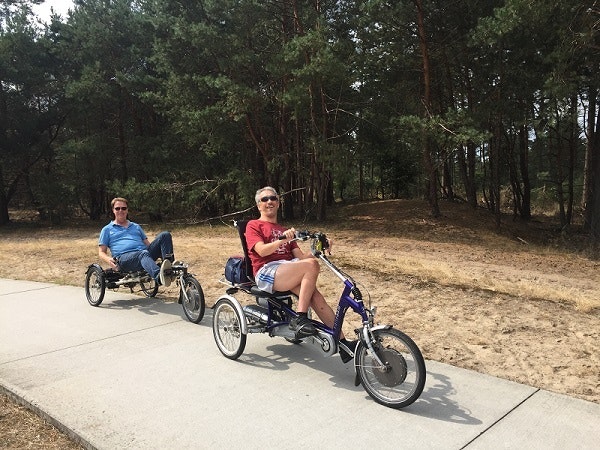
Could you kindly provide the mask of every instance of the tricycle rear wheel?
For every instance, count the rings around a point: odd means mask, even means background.
[[[190,322],[197,324],[202,320],[205,312],[205,300],[202,288],[199,282],[191,275],[184,275],[183,284],[180,286],[179,301],[182,305],[185,315]]]
[[[218,300],[213,309],[213,335],[218,348],[225,357],[234,360],[238,358],[243,352],[245,348],[247,336],[242,333],[242,321],[246,321],[245,316],[241,315],[231,300],[225,298]]]

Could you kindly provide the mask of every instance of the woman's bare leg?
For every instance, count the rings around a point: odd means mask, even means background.
[[[307,312],[311,304],[314,293],[316,289],[316,284],[320,268],[318,261],[313,258],[308,258],[279,265],[277,269],[273,286],[276,291],[291,291],[298,295],[298,312]]]

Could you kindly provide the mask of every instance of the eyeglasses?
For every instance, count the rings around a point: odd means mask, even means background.
[[[270,196],[267,196],[260,198],[261,203],[262,202],[266,202],[270,200],[271,201],[278,201],[278,197],[274,195]]]
[[[126,206],[124,207],[114,207],[114,210],[117,211],[125,211],[129,208]]]

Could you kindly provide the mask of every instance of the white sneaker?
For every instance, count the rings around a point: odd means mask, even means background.
[[[170,272],[172,266],[170,260],[167,259],[162,262],[160,269],[159,276],[162,286],[167,287],[171,284],[171,277],[169,272]]]

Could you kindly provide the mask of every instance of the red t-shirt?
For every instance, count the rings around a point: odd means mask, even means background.
[[[259,242],[269,243],[280,240],[279,238],[287,228],[277,224],[256,219],[249,221],[246,227],[245,235],[249,256],[251,260],[254,276],[262,266],[268,262],[280,260],[290,260],[294,258],[292,250],[299,247],[296,242],[283,243],[278,247],[276,251],[262,258],[254,249],[255,244]]]

